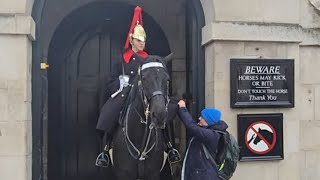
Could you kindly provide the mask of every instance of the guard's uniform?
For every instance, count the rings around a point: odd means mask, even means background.
[[[128,86],[123,88],[123,90],[113,98],[109,97],[109,98],[103,106],[101,110],[96,129],[101,131],[105,131],[105,133],[112,133],[113,128],[117,125],[120,112],[122,109],[129,93],[131,88],[132,87]],[[109,82],[107,86],[108,88],[108,94],[112,94],[116,92],[120,87],[119,76],[123,74],[124,69],[124,74],[129,76],[129,84],[132,84],[134,79],[138,72],[137,73],[140,64],[138,59],[146,59],[139,55],[134,53],[130,58],[128,63],[124,62],[123,56],[116,60],[111,70],[111,74]]]
[[[103,106],[101,110],[100,114],[96,128],[98,130],[103,131],[107,134],[114,133],[112,132],[117,125],[120,113],[123,107],[128,95],[131,88],[132,87],[128,86],[123,88],[123,90],[113,98],[110,97]],[[120,85],[119,76],[123,74],[123,69],[125,75],[129,75],[129,84],[133,84],[133,81],[138,72],[137,72],[140,65],[140,61],[146,59],[143,57],[147,57],[147,54],[140,54],[143,56],[133,53],[128,63],[124,62],[123,56],[117,60],[113,66],[111,73],[110,79],[108,85],[108,94],[113,94],[119,89]],[[168,108],[168,119],[169,121],[173,119],[177,113],[178,109],[177,101],[172,99],[171,98]],[[172,135],[170,134],[170,138],[172,141]]]

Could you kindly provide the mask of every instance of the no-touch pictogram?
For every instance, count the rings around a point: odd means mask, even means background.
[[[264,121],[258,121],[249,125],[245,133],[245,143],[247,147],[252,153],[259,154],[265,154],[271,151],[275,146],[277,137],[276,132],[273,126],[270,124]]]
[[[268,113],[266,114],[237,114],[238,136],[238,143],[240,147],[240,153],[239,160],[242,161],[268,160],[284,160],[283,141],[283,113]]]

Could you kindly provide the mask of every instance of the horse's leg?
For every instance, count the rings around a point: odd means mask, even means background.
[[[160,180],[160,173],[158,172],[154,173],[150,173],[147,175],[146,176],[145,180]]]
[[[136,178],[133,178],[132,174],[131,176],[130,173],[128,171],[119,169],[115,170],[114,168],[114,172],[115,174],[116,180],[136,180]]]
[[[163,158],[164,152],[164,143],[160,143],[159,149],[160,150],[151,152],[150,156],[148,157],[151,159],[146,159],[145,170],[144,177],[145,175],[145,180],[160,180],[160,170],[163,164],[164,156]]]
[[[115,175],[117,180],[136,180],[136,173],[135,175],[136,164],[134,160],[131,156],[127,150],[126,142],[125,142],[122,130],[120,127],[116,132],[115,135],[113,143],[113,148],[114,152],[113,157],[114,162],[113,171]]]

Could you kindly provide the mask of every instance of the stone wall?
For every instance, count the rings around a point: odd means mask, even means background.
[[[277,179],[282,180],[287,179],[308,180],[320,176],[319,149],[319,143],[315,140],[320,138],[319,114],[318,107],[320,99],[319,92],[319,80],[318,69],[320,68],[319,53],[320,38],[319,33],[320,20],[319,11],[312,6],[308,0],[282,1],[256,1],[246,0],[246,3],[238,1],[214,1],[215,14],[211,20],[206,19],[206,25],[203,29],[203,44],[206,49],[206,105],[216,107],[222,110],[223,116],[230,126],[231,133],[237,135],[237,114],[249,113],[283,113],[284,160],[276,161],[264,161],[240,162],[233,179]],[[248,58],[248,59],[257,57],[295,59],[295,107],[287,109],[279,108],[249,109],[230,109],[230,58],[240,58]]]
[[[32,41],[35,37],[34,29],[35,25],[33,19],[28,15],[22,14],[26,11],[25,4],[15,1],[2,1],[0,8],[0,52],[1,56],[0,65],[0,147],[0,179],[7,180],[31,180],[32,166],[32,135],[31,96],[31,87]]]
[[[34,2],[23,0],[2,0],[0,3],[0,52],[1,56],[0,61],[0,179],[7,180],[31,180],[32,156],[32,132],[31,99],[31,83],[32,41],[35,37],[35,25],[33,20],[30,15],[31,10],[30,6]]]
[[[232,134],[237,135],[237,114],[272,113],[283,113],[284,117],[284,123],[283,127],[284,131],[284,148],[285,160],[279,161],[270,161],[260,162],[256,161],[248,162],[240,162],[233,179],[286,179],[299,179],[300,174],[299,169],[299,141],[297,132],[299,132],[299,119],[297,116],[299,105],[297,98],[296,99],[296,107],[291,109],[270,108],[256,109],[230,109],[230,58],[239,57],[244,57],[249,59],[258,57],[275,58],[295,59],[295,66],[299,66],[299,47],[298,43],[273,42],[239,41],[215,41],[206,47],[207,56],[206,67],[206,105],[221,109],[223,113],[222,117],[229,125],[229,130]],[[295,85],[295,90],[296,94],[300,94],[300,88],[297,79]],[[295,71],[295,78],[299,77],[299,71]]]

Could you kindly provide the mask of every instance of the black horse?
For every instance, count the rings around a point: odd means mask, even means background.
[[[172,59],[172,54],[166,57],[152,56],[151,55],[145,60],[141,60],[141,65],[139,68],[139,72],[135,79],[127,100],[125,107],[121,114],[120,121],[121,126],[117,130],[114,136],[113,147],[113,166],[114,172],[118,180],[134,180],[138,179],[143,180],[160,180],[160,170],[162,166],[164,158],[164,153],[166,146],[164,141],[162,132],[165,127],[168,114],[168,109],[169,99],[168,95],[169,85],[169,75],[166,68],[166,64]]]

